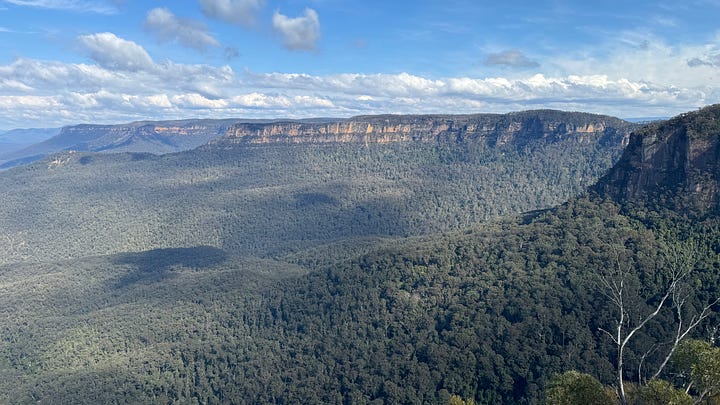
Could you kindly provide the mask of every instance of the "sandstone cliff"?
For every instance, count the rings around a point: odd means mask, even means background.
[[[578,142],[606,142],[614,144],[625,142],[634,125],[612,117],[582,113],[572,113],[548,110],[538,110],[506,114],[450,115],[394,115],[360,116],[345,120],[318,123],[289,121],[268,123],[240,123],[233,125],[218,143],[235,144],[312,143],[375,143],[379,144],[403,142],[484,142],[492,146],[511,144],[521,146],[530,141],[541,139],[550,142],[569,139]]]
[[[640,201],[650,205],[656,205],[662,202],[683,210],[703,210],[719,208],[720,201],[720,105],[713,105],[698,111],[684,114],[664,122],[647,126],[632,135],[629,144],[620,160],[613,168],[594,188],[595,192],[619,201],[630,202]]]
[[[450,115],[392,115],[360,116],[349,119],[320,119],[281,121],[228,119],[224,120],[190,120],[153,122],[149,121],[118,125],[79,125],[66,127],[52,138],[0,158],[0,169],[7,168],[35,161],[54,153],[70,150],[96,152],[138,152],[160,154],[189,150],[207,143],[224,145],[243,144],[353,143],[362,144],[380,144],[405,142],[436,143],[483,143],[492,147],[501,146],[522,147],[529,143],[566,141],[582,143],[597,143],[615,147],[625,143],[634,125],[616,118],[592,114],[546,110],[538,110],[504,114]]]

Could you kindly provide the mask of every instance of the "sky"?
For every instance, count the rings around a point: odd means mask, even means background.
[[[61,126],[83,123],[123,123],[131,121],[196,118],[282,118],[337,117],[385,113],[496,113],[545,108],[606,114],[621,117],[668,117],[720,101],[720,0],[593,1],[375,0],[0,0],[0,129]]]

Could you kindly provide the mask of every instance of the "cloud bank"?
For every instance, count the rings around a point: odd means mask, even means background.
[[[362,114],[389,113],[457,113],[502,112],[540,108],[595,112],[623,117],[642,116],[668,116],[720,101],[720,85],[709,79],[719,71],[713,56],[720,53],[720,45],[708,44],[680,49],[660,45],[633,52],[618,52],[604,61],[571,58],[555,60],[557,71],[566,73],[521,74],[514,72],[514,77],[430,77],[409,73],[386,74],[349,73],[318,75],[300,73],[235,71],[231,67],[155,61],[141,45],[107,32],[78,36],[78,44],[89,58],[89,63],[71,63],[23,58],[0,66],[0,127],[8,128],[35,126],[53,127],[84,122],[124,122],[146,119],[176,119],[192,117],[236,117],[259,118],[330,116],[343,117]],[[693,57],[707,62],[692,64]],[[651,70],[651,65],[665,68]]]

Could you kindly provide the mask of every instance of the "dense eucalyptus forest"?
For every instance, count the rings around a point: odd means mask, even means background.
[[[0,173],[1,200],[0,329],[0,403],[419,403],[531,404],[538,403],[715,403],[720,392],[717,299],[720,295],[720,222],[718,217],[720,158],[720,107],[714,106],[639,129],[628,140],[579,142],[541,137],[502,145],[465,141],[427,143],[250,145],[218,143],[170,155],[66,153]],[[612,332],[619,330],[621,342],[637,327],[620,351]],[[693,326],[678,340],[678,325]]]

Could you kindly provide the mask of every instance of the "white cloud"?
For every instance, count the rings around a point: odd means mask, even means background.
[[[173,107],[173,105],[166,94],[162,94],[160,95],[155,95],[146,97],[147,102],[151,106],[163,108],[169,108]]]
[[[549,77],[539,74],[518,79],[498,78],[472,78],[466,77],[439,79],[430,79],[408,73],[392,74],[344,74],[324,76],[297,74],[269,73],[270,74],[250,74],[248,78],[249,82],[259,87],[315,92],[327,92],[351,95],[356,99],[364,101],[385,98],[427,98],[426,103],[434,102],[433,97],[454,97],[520,100],[531,100],[554,96],[559,98],[574,97],[581,97],[589,91],[593,91],[597,97],[610,97],[615,90],[628,88],[628,82],[624,80],[611,80],[606,76],[581,76]],[[635,90],[643,86],[639,83],[635,83]]]
[[[220,99],[216,100],[209,99],[199,94],[193,93],[189,94],[180,94],[172,97],[172,103],[181,108],[186,108],[193,109],[197,108],[210,109],[222,109],[228,107],[228,101]]]
[[[14,5],[48,9],[66,10],[78,12],[82,12],[104,14],[114,14],[118,12],[117,7],[110,2],[99,0],[95,1],[91,0],[3,0],[3,1]]]
[[[217,47],[221,45],[214,37],[207,32],[207,28],[198,22],[192,20],[177,18],[171,11],[166,8],[156,8],[149,11],[145,23],[147,29],[154,33],[161,41],[175,41],[185,46],[200,50],[204,50],[210,47]]]
[[[130,71],[135,71],[153,68],[154,63],[148,53],[139,45],[134,42],[120,38],[109,32],[79,36],[79,41],[86,49],[89,53],[89,56],[100,65],[107,68]]]
[[[39,108],[44,109],[54,107],[58,105],[57,98],[55,97],[39,96],[0,96],[0,106],[4,109],[10,109],[15,110],[27,108],[33,108],[31,109]]]
[[[255,16],[258,11],[264,4],[264,0],[199,0],[203,12],[207,17],[220,20],[229,23],[244,26],[249,26],[255,23]]]
[[[29,92],[33,90],[31,87],[17,80],[12,79],[8,78],[0,79],[0,90],[8,91],[11,92],[16,91],[25,92]]]
[[[292,18],[277,12],[273,15],[273,26],[276,32],[282,36],[285,47],[291,50],[314,50],[320,37],[320,24],[318,14],[312,9],[306,8],[303,16]]]
[[[303,95],[299,95],[291,97],[282,95],[271,95],[255,92],[251,93],[232,97],[231,101],[237,107],[282,109],[299,108],[333,108],[334,104],[330,100],[319,97]]]
[[[436,93],[444,85],[443,81],[429,79],[406,73],[394,74],[341,74],[326,76],[314,76],[303,74],[268,73],[270,74],[249,74],[249,79],[255,84],[262,87],[307,90],[342,92],[355,95],[366,95],[365,89],[372,89],[375,95],[399,97],[413,95],[421,88],[424,94],[430,95]]]

